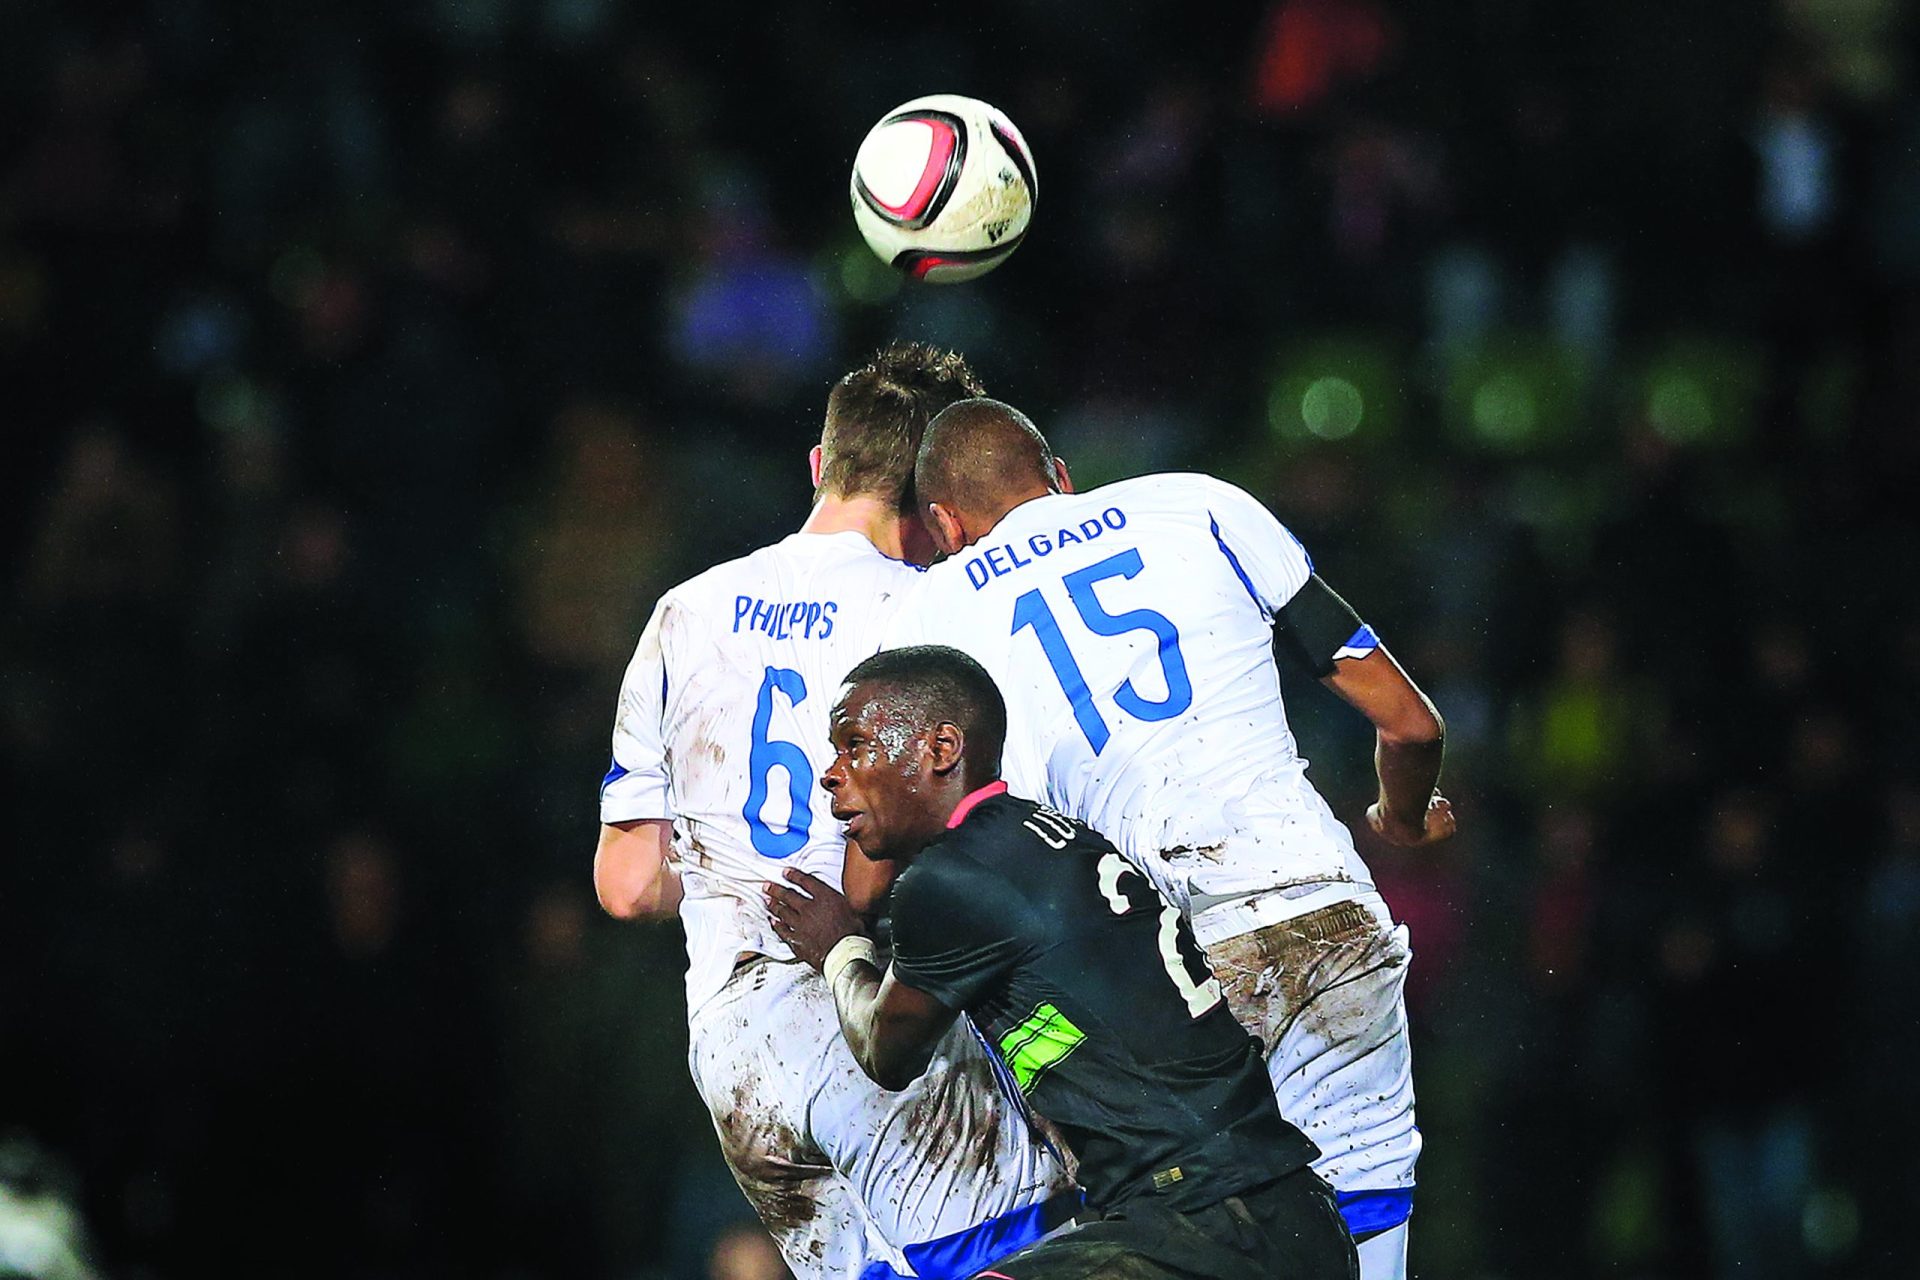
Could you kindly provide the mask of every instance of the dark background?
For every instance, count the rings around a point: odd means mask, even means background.
[[[10,1],[0,12],[0,670],[9,779],[0,880],[0,1261],[28,1275],[23,1230],[80,1240],[104,1276],[700,1277],[716,1234],[743,1211],[685,1075],[679,930],[601,920],[588,881],[596,794],[621,666],[660,588],[798,525],[826,388],[893,335],[954,344],[1051,434],[1084,481],[1187,465],[1232,477],[1269,501],[1442,706],[1461,838],[1430,853],[1366,852],[1419,951],[1411,989],[1424,1135],[1414,1266],[1425,1277],[1911,1276],[1920,958],[1920,634],[1911,497],[1920,459],[1920,109],[1911,82],[1917,23],[1896,0],[1318,0],[1141,6],[1002,0],[965,6],[627,5],[608,0]],[[894,103],[930,90],[977,94],[1008,110],[1036,151],[1042,195],[1028,244],[991,278],[946,290],[900,286],[858,243],[846,203],[847,166],[864,130]],[[1318,783],[1349,820],[1367,801],[1369,741],[1357,717],[1309,687],[1290,702]]]

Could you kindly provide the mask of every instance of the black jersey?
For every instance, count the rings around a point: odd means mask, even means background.
[[[997,784],[961,807],[958,826],[920,854],[895,882],[892,903],[895,978],[971,1015],[1036,1111],[1056,1124],[1080,1160],[1079,1178],[1093,1207],[1105,1212],[1140,1194],[1158,1193],[1181,1211],[1197,1210],[1306,1166],[1319,1150],[1280,1115],[1255,1040],[1235,1021],[1178,911],[1101,836],[1067,817],[1005,793]]]

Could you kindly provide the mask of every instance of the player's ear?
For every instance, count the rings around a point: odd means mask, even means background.
[[[940,503],[933,502],[926,504],[926,525],[937,547],[944,555],[954,555],[967,545],[964,527],[958,515]]]
[[[823,471],[823,465],[824,451],[821,445],[816,444],[809,452],[808,458],[811,487],[817,491],[820,487]]]
[[[1073,494],[1075,490],[1065,460],[1056,456],[1053,461],[1055,491],[1064,494]]]
[[[926,739],[930,763],[935,774],[944,775],[952,772],[961,765],[965,749],[965,732],[957,725],[950,722],[940,722],[932,728]]]

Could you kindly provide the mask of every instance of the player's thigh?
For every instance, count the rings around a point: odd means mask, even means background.
[[[829,1066],[838,1023],[824,1026],[806,1000],[791,1000],[800,967],[763,963],[744,975],[697,1015],[692,1025],[689,1057],[694,1081],[710,1111],[723,1154],[741,1189],[799,1280],[820,1280],[857,1275],[869,1260],[898,1261],[897,1255],[871,1238],[868,1219],[853,1190],[806,1128],[814,1083]]]
[[[1357,1244],[1360,1270],[1360,1280],[1406,1280],[1409,1223],[1403,1222],[1397,1226],[1378,1232]]]
[[[1340,1190],[1410,1185],[1420,1143],[1414,1120],[1411,1058],[1403,991],[1411,957],[1404,926],[1394,926],[1378,901],[1344,903],[1218,942],[1208,951],[1235,1015],[1262,1043],[1281,1112],[1323,1149],[1316,1168]]]
[[[1070,1174],[1030,1130],[1020,1108],[999,1085],[991,1061],[963,1019],[942,1039],[925,1073],[903,1090],[891,1093],[871,1083],[842,1042],[812,1103],[809,1129],[855,1188],[880,1234],[899,1247],[940,1239],[1070,1190]]]

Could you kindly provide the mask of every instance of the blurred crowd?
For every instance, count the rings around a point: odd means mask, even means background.
[[[597,790],[621,667],[659,590],[794,528],[809,505],[803,464],[833,378],[896,335],[953,345],[1050,433],[1083,482],[1186,466],[1229,476],[1265,498],[1438,701],[1461,838],[1415,856],[1365,848],[1418,953],[1411,990],[1424,1135],[1414,1268],[1429,1278],[1904,1276],[1920,1117],[1904,1081],[1920,1047],[1920,604],[1896,583],[1920,553],[1909,497],[1920,474],[1920,27],[1898,1],[1306,0],[1119,6],[1000,0],[929,14],[877,3],[657,8],[608,0],[14,1],[0,42],[1,738],[13,787],[0,824],[0,1274],[587,1277],[775,1276],[686,1078],[679,932],[600,920],[588,884]],[[992,278],[947,290],[903,286],[858,243],[846,205],[851,153],[883,110],[926,91],[969,92],[1005,107],[1035,148],[1041,197],[1029,243]],[[1365,726],[1317,688],[1288,688],[1318,784],[1350,820],[1368,799]]]

